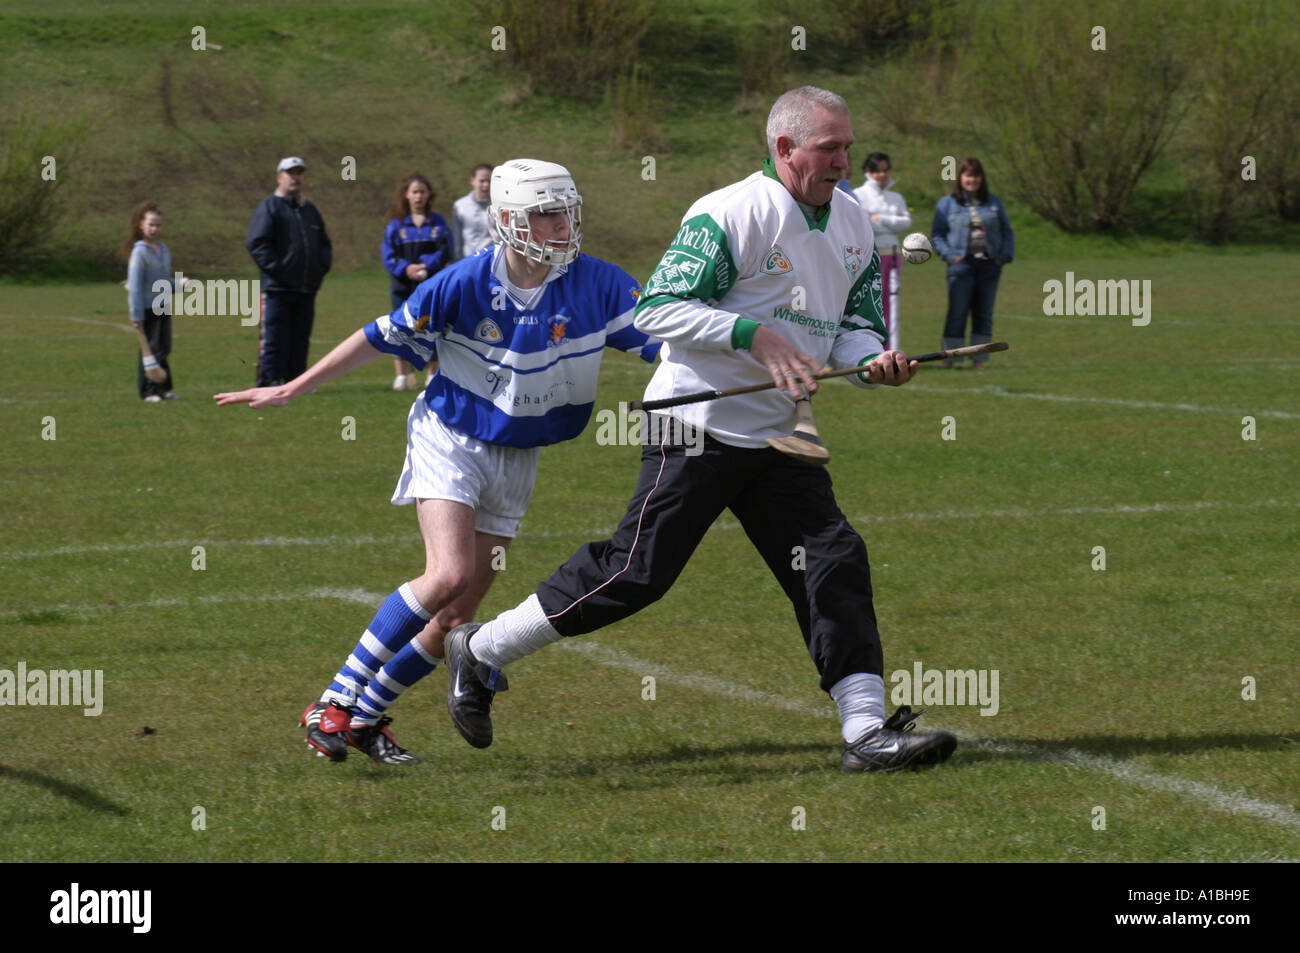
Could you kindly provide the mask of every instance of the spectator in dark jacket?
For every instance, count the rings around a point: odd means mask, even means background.
[[[322,218],[313,204],[301,198],[306,163],[296,156],[282,159],[277,168],[277,190],[260,203],[249,226],[246,247],[261,271],[262,320],[257,379],[257,386],[272,386],[299,376],[307,367],[308,346],[314,319],[315,295],[332,263],[331,243]]]

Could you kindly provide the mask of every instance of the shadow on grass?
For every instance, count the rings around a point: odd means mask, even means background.
[[[788,777],[797,774],[839,773],[839,746],[818,741],[806,743],[680,744],[608,756],[537,758],[532,756],[512,764],[508,771],[523,780],[603,778],[609,788],[636,790],[673,787],[694,781],[709,784],[746,784],[758,779]],[[1222,749],[1237,750],[1281,751],[1300,740],[1300,736],[1268,734],[1208,734],[1146,738],[1122,736],[1083,736],[1061,739],[1003,738],[961,739],[947,771],[982,762],[1003,760],[1032,761],[1082,754],[1123,760],[1144,755],[1185,755]]]
[[[0,779],[10,779],[46,789],[55,794],[73,801],[89,809],[124,817],[130,810],[119,805],[80,785],[33,771],[13,768],[0,764]]]
[[[591,779],[603,782],[609,789],[630,790],[647,790],[678,787],[695,782],[707,784],[748,784],[758,779],[777,778],[838,768],[838,746],[819,740],[794,744],[757,742],[718,745],[676,744],[666,748],[650,746],[630,752],[606,755],[541,757],[531,756],[514,761],[507,770],[520,780],[564,779],[568,780]]]

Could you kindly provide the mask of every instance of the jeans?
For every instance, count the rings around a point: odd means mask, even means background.
[[[262,321],[258,368],[257,386],[272,386],[292,380],[304,373],[307,367],[308,348],[314,320],[315,293],[279,292],[264,292],[262,298]]]
[[[942,346],[945,350],[966,345],[967,315],[971,316],[970,345],[992,342],[993,310],[1002,266],[991,260],[965,259],[947,267],[949,301]],[[989,355],[980,355],[972,359],[978,364],[987,361]]]

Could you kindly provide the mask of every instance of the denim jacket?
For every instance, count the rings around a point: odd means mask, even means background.
[[[965,256],[970,228],[970,207],[959,203],[951,194],[941,199],[937,207],[932,226],[932,242],[939,256],[951,264],[954,258]],[[1014,236],[1002,202],[991,193],[983,205],[978,206],[986,233],[987,253],[992,260],[1005,264],[1014,258]]]

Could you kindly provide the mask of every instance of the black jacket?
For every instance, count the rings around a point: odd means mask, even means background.
[[[260,203],[249,226],[246,247],[261,270],[261,291],[315,293],[332,264],[332,248],[322,217],[313,204],[307,201],[296,205],[292,199],[272,194]]]

